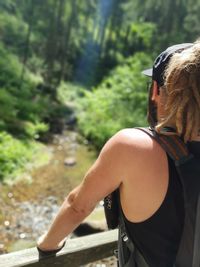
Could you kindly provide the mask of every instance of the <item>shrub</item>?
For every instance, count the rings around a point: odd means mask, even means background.
[[[15,138],[12,137],[12,136],[5,132],[0,132],[0,166],[1,164],[0,173],[0,180],[10,180],[25,171],[27,164],[31,162],[33,166],[37,161],[37,164],[41,163],[42,160],[46,162],[48,158],[44,158],[48,156],[44,153],[42,153],[43,160],[41,157],[41,150],[43,146],[35,142],[30,142],[19,140]]]
[[[51,100],[48,94],[44,96],[41,92],[37,90],[37,83],[40,82],[39,78],[33,77],[28,70],[22,82],[21,77],[22,65],[17,57],[11,54],[0,43],[0,103],[1,107],[0,114],[1,119],[0,126],[0,130],[5,130],[17,135],[26,135],[27,133],[30,138],[30,131],[26,129],[26,121],[30,122],[32,126],[35,124],[34,136],[36,133],[36,129],[41,131],[41,127],[38,127],[38,124],[41,124],[44,118],[48,117],[50,110]],[[42,131],[48,130],[48,127],[44,126]]]
[[[91,92],[86,92],[85,97],[81,100],[79,105],[78,124],[81,131],[87,138],[91,140],[96,147],[101,148],[104,143],[109,137],[122,128],[141,126],[147,125],[146,118],[147,95],[146,88],[146,78],[142,76],[140,71],[151,64],[151,58],[146,54],[142,53],[138,53],[128,59],[120,66],[114,69],[107,78],[105,78],[101,84]]]
[[[10,51],[11,52],[16,53],[21,56],[25,55],[24,54],[24,50],[27,33],[28,27],[26,23],[21,19],[20,19],[15,15],[5,12],[1,12],[0,15],[0,25],[1,39],[4,44]]]

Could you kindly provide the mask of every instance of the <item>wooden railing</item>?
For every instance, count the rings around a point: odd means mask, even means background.
[[[108,257],[113,255],[113,251],[117,248],[117,230],[105,232],[77,238],[68,240],[64,248],[58,253],[54,256],[42,258],[39,258],[38,252],[36,248],[33,248],[15,252],[6,254],[0,256],[0,267],[22,267],[26,266],[33,267],[76,267],[98,260]]]

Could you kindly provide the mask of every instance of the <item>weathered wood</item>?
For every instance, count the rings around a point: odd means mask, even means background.
[[[37,249],[35,248],[28,249],[11,253],[0,256],[0,267],[21,267],[25,266],[34,267],[77,267],[84,264],[108,257],[113,255],[113,251],[117,246],[117,230],[112,230],[114,231],[109,231],[78,238],[68,240],[63,250],[54,256],[39,259],[39,255]]]

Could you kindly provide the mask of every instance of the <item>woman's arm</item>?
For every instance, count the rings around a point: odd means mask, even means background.
[[[125,175],[124,170],[124,165],[126,161],[126,145],[124,145],[121,133],[119,132],[108,141],[102,150],[97,160],[87,173],[82,183],[72,191],[70,193],[63,203],[56,217],[50,227],[46,235],[40,238],[38,242],[38,247],[43,250],[53,250],[59,248],[66,236],[70,234],[93,210],[99,201],[103,199],[107,195],[114,190],[121,184],[123,176]]]

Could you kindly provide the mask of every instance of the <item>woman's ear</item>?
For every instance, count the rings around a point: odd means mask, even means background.
[[[156,81],[153,81],[153,86],[151,100],[155,102],[157,104],[159,96],[159,87]]]

